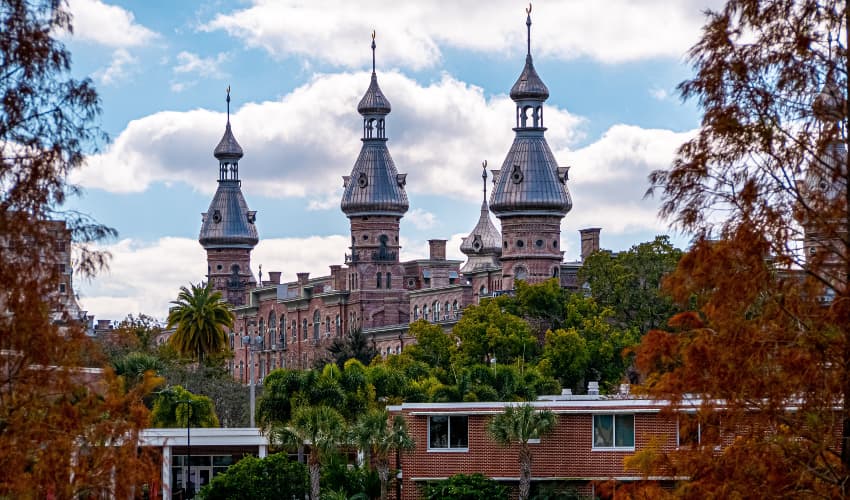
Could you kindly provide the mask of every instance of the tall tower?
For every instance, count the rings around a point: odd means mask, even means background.
[[[228,86],[227,93],[227,122],[224,134],[214,151],[214,155],[219,161],[219,173],[218,186],[207,212],[203,213],[199,241],[207,253],[208,270],[207,278],[216,290],[221,291],[225,299],[232,305],[244,305],[247,290],[256,284],[250,269],[250,253],[258,242],[258,233],[255,225],[256,211],[249,211],[241,190],[238,168],[238,161],[243,157],[243,151],[233,135],[229,119],[230,91]]]
[[[494,170],[494,190],[491,197],[490,208],[501,221],[502,231],[502,289],[513,290],[516,279],[534,283],[558,276],[563,253],[560,249],[560,222],[573,205],[566,183],[569,168],[559,167],[544,137],[543,104],[549,96],[548,90],[535,70],[530,52],[531,8],[526,9],[528,38],[526,62],[520,77],[512,87],[510,95],[516,106],[515,138],[500,170]]]
[[[499,259],[502,252],[502,240],[499,232],[491,220],[487,198],[487,177],[486,162],[484,162],[482,171],[483,197],[479,219],[470,234],[463,239],[459,249],[469,258],[460,271],[469,281],[473,288],[473,294],[477,294],[479,298],[488,294],[497,289],[498,278],[494,276],[500,268]]]
[[[801,189],[806,209],[801,211],[801,221],[804,232],[804,248],[807,265],[816,273],[834,284],[845,280],[843,263],[845,258],[847,230],[843,217],[845,213],[845,192],[848,187],[835,180],[846,178],[847,151],[843,138],[846,133],[843,129],[845,102],[842,91],[836,83],[832,71],[827,74],[824,86],[813,102],[813,114],[819,123],[820,135],[824,138],[818,146],[818,153],[807,167],[805,179]],[[827,289],[823,298],[831,300],[834,290]]]
[[[403,268],[399,262],[399,222],[410,206],[405,191],[406,175],[398,173],[386,145],[387,140],[385,121],[392,108],[378,85],[375,69],[375,32],[372,36],[372,71],[370,85],[358,105],[358,111],[363,117],[363,133],[361,150],[349,176],[344,176],[344,191],[340,207],[350,221],[351,253],[346,260],[349,265],[348,289],[352,291],[352,302],[359,300],[362,305],[361,316],[354,323],[365,328],[395,324],[407,319],[406,306],[399,302],[403,294]]]

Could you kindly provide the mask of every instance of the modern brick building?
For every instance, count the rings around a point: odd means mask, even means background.
[[[343,176],[344,191],[340,209],[349,220],[351,245],[342,262],[329,264],[329,274],[311,278],[308,273],[296,272],[296,279],[281,283],[281,271],[255,277],[250,266],[250,252],[259,240],[255,212],[249,210],[241,189],[238,161],[244,156],[228,121],[223,136],[213,154],[219,161],[218,188],[202,221],[199,240],[207,253],[208,279],[234,307],[237,320],[230,338],[236,355],[230,369],[239,380],[248,381],[250,358],[241,337],[250,335],[258,352],[254,359],[254,369],[259,378],[278,367],[310,368],[334,338],[361,328],[383,355],[397,353],[410,338],[406,335],[409,323],[420,318],[450,327],[466,306],[477,303],[481,298],[512,292],[516,279],[536,283],[556,276],[564,287],[575,287],[580,262],[564,263],[560,243],[561,220],[572,208],[566,167],[560,167],[546,141],[542,107],[550,93],[534,68],[531,52],[531,17],[526,20],[529,37],[525,64],[509,95],[516,104],[516,116],[504,125],[513,127],[515,135],[501,168],[491,170],[493,186],[488,203],[486,161],[483,175],[484,193],[479,220],[460,246],[468,261],[446,259],[446,239],[431,239],[429,258],[403,261],[400,240],[403,218],[409,207],[406,191],[407,175],[399,172],[388,149],[390,102],[381,90],[375,68],[375,42],[372,38],[373,69],[368,87],[357,108],[363,123],[362,148],[350,172]],[[582,234],[582,256],[598,247],[598,228]],[[491,210],[501,221],[501,231],[497,230],[490,217]]]

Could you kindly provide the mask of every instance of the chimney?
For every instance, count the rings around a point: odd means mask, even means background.
[[[601,228],[588,228],[579,230],[581,237],[581,260],[584,261],[589,256],[600,249],[600,236]]]
[[[273,284],[276,285],[280,284],[281,275],[282,273],[278,271],[271,271],[273,272],[269,272],[269,284]]]
[[[446,244],[447,240],[439,239],[431,239],[433,240],[428,240],[429,244],[429,260],[446,260]]]
[[[587,394],[591,396],[598,396],[599,394],[599,385],[598,381],[589,381],[588,384]]]
[[[343,290],[345,286],[345,277],[341,270],[341,265],[330,265],[330,272],[333,290]]]
[[[309,279],[309,272],[301,272],[297,273],[297,281],[299,285],[303,285],[307,283]]]

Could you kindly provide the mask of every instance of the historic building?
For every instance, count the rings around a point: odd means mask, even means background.
[[[405,191],[407,175],[398,171],[389,150],[388,118],[392,109],[379,84],[375,66],[375,42],[373,34],[371,80],[356,109],[362,118],[362,146],[349,175],[343,175],[342,213],[349,219],[351,246],[342,263],[330,264],[328,275],[313,277],[300,271],[294,281],[281,282],[281,272],[272,272],[256,281],[250,267],[250,252],[259,240],[253,211],[249,211],[241,190],[237,161],[244,155],[232,132],[228,116],[225,133],[213,154],[219,161],[219,186],[203,219],[199,240],[207,252],[208,278],[233,306],[237,319],[229,340],[236,355],[230,369],[239,380],[247,381],[250,374],[249,348],[253,347],[255,375],[260,379],[277,367],[310,368],[325,352],[332,339],[361,328],[383,356],[400,352],[406,341],[409,322],[421,319],[447,326],[454,324],[465,307],[487,297],[513,291],[516,280],[537,283],[556,276],[564,287],[577,287],[576,274],[581,262],[564,263],[560,243],[561,221],[573,206],[567,186],[568,168],[559,166],[545,139],[543,104],[550,94],[534,67],[531,51],[531,18],[527,18],[528,41],[526,61],[509,95],[516,104],[516,114],[512,124],[515,136],[500,169],[492,170],[493,188],[488,201],[486,161],[483,170],[483,197],[479,220],[459,248],[467,257],[466,262],[446,259],[446,239],[431,239],[428,259],[402,261],[400,240],[401,222],[410,205]],[[599,247],[599,229],[582,230],[582,258]],[[502,222],[500,232],[490,218],[490,211]],[[243,335],[256,340],[243,344]]]

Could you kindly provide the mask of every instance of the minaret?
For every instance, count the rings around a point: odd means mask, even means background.
[[[524,280],[530,283],[536,283],[559,275],[563,253],[560,249],[560,222],[573,206],[567,186],[568,167],[559,167],[544,137],[543,104],[549,96],[548,90],[535,70],[530,50],[531,10],[529,5],[526,22],[528,34],[527,54],[524,69],[509,93],[516,106],[515,138],[500,170],[494,170],[494,190],[491,197],[490,209],[500,219],[502,227],[502,289],[513,289],[515,280]]]
[[[378,85],[375,69],[375,32],[372,36],[372,71],[370,85],[358,105],[358,111],[363,117],[363,133],[361,150],[349,176],[344,176],[344,191],[340,207],[350,221],[351,253],[347,258],[349,272],[347,289],[352,290],[352,300],[360,300],[363,305],[362,319],[356,322],[363,327],[384,326],[405,320],[406,309],[397,304],[403,290],[403,268],[399,263],[399,222],[410,206],[405,191],[406,175],[398,173],[386,145],[387,140],[385,121],[392,108]]]
[[[468,256],[468,260],[459,271],[466,275],[482,271],[499,269],[499,258],[502,252],[502,237],[490,218],[487,196],[487,161],[482,163],[483,197],[479,220],[469,235],[463,239],[460,248],[461,252]]]
[[[243,151],[233,135],[229,119],[230,107],[230,86],[227,90],[227,121],[224,134],[214,151],[214,155],[219,161],[219,172],[218,187],[207,212],[203,213],[199,241],[207,253],[208,271],[207,278],[216,290],[221,291],[225,299],[232,305],[241,305],[245,303],[246,293],[255,283],[250,267],[250,253],[258,242],[258,233],[255,225],[256,211],[249,211],[241,190],[238,168],[238,161],[243,157]]]

